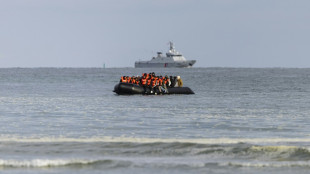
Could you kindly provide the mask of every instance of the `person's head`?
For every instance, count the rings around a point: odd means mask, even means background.
[[[180,76],[177,76],[177,79],[180,79]]]

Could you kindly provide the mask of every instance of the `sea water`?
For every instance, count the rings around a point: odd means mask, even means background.
[[[14,174],[19,173],[116,173],[210,173],[219,174],[250,173],[254,174],[267,173],[285,174],[290,173],[310,173],[310,69],[276,68],[196,68],[174,69],[94,68],[1,68],[0,76],[0,173]],[[180,75],[184,83],[194,91],[194,95],[147,95],[120,96],[112,92],[122,75],[135,76],[144,73],[154,72],[158,75]]]

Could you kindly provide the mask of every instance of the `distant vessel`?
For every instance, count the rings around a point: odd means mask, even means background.
[[[167,51],[166,56],[165,58],[162,54],[162,52],[157,52],[157,57],[153,57],[150,61],[136,61],[135,64],[135,68],[139,68],[158,67],[163,67],[167,68],[174,67],[182,68],[187,67],[192,67],[196,62],[196,60],[186,60],[181,53],[177,52],[174,47],[172,42],[168,42],[170,43],[170,48],[168,52]]]

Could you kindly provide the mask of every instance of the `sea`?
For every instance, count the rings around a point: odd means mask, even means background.
[[[127,68],[0,68],[0,174],[30,174],[59,174],[97,174],[101,173],[116,174],[198,174],[202,173],[215,174],[285,174],[294,173],[303,174],[310,173],[310,68],[221,68],[173,68],[169,69]],[[190,87],[195,93],[194,95],[117,95],[112,91],[122,75],[135,76],[154,71],[156,75],[181,76],[184,86]]]

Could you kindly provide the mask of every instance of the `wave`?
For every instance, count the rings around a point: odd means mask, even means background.
[[[218,165],[223,167],[226,166],[243,167],[249,167],[262,168],[271,167],[275,168],[292,167],[310,167],[310,162],[308,161],[299,161],[295,162],[237,162],[221,163]]]
[[[0,162],[0,166],[7,167],[48,167],[59,166],[63,166],[71,164],[89,164],[93,162],[94,161],[80,160],[63,160],[59,159],[55,160],[43,159],[23,160],[5,160],[1,159]]]
[[[310,161],[310,148],[307,146],[287,146],[283,145],[265,146],[240,143],[238,144],[228,144],[222,145],[216,144],[208,145],[204,144],[182,143],[148,143],[144,144],[130,143],[53,143],[20,143],[1,143],[2,157],[10,158],[11,155],[16,156],[25,157],[29,156],[36,157],[48,156],[52,155],[56,157],[65,157],[73,155],[77,157],[92,157],[97,158],[109,156],[112,157],[122,157],[129,158],[133,157],[150,158],[155,158],[159,157],[164,158],[183,158],[187,159],[190,158],[197,159],[195,158],[211,159],[225,161],[228,159],[252,160],[267,161]],[[63,163],[64,166],[67,163],[63,161],[58,161]],[[88,160],[87,159],[85,163],[93,162]],[[29,165],[26,163],[20,163],[22,164]],[[80,163],[84,163],[84,161],[80,161]]]
[[[196,168],[223,167],[234,167],[241,168],[239,167],[254,168],[268,168],[299,167],[303,167],[310,168],[310,161],[256,161],[242,161],[214,162],[195,161],[191,161],[187,162],[175,160],[175,161],[160,159],[148,161],[148,159],[140,160],[134,161],[136,160],[101,159],[96,160],[78,159],[43,159],[21,160],[6,160],[0,159],[0,168],[4,169],[5,168],[55,168],[59,167],[80,168],[84,167],[97,168],[107,169],[120,168],[126,168],[130,167],[137,168],[148,168],[152,167],[159,168]]]
[[[8,160],[0,159],[0,165],[1,167],[12,168],[23,168],[21,167],[28,168],[34,168],[55,167],[60,167],[64,166],[71,167],[79,167],[88,166],[101,165],[110,168],[122,167],[126,167],[130,166],[131,163],[128,161],[117,160],[105,159],[101,159],[97,160],[93,159],[94,160],[86,159],[41,159],[21,160],[16,160],[10,159]]]
[[[146,163],[163,166],[165,162],[168,166],[175,165],[179,166],[183,165],[188,166],[208,166],[214,164],[217,166],[263,167],[292,166],[299,166],[297,167],[309,166],[310,158],[310,140],[308,139],[248,139],[230,139],[226,138],[216,139],[166,139],[111,137],[97,138],[25,138],[21,139],[14,137],[0,138],[0,144],[2,152],[0,162],[0,167],[52,167],[63,166],[76,167],[85,165],[90,166],[118,167],[121,166],[139,166]],[[12,155],[20,158],[23,160],[9,159]],[[28,160],[23,159],[31,156],[38,159]],[[40,159],[49,156],[60,159]],[[71,156],[78,158],[76,159],[62,159]]]

